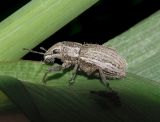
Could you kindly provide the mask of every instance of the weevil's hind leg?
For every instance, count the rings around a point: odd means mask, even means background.
[[[49,73],[54,71],[58,71],[62,70],[62,66],[61,65],[57,65],[55,66],[49,67],[45,74],[44,73],[43,79],[43,83],[46,84],[47,80],[46,82],[46,78],[48,74]]]
[[[99,72],[101,79],[101,83],[108,88],[109,91],[113,92],[112,88],[109,86],[109,83],[104,74],[101,68],[99,68]]]
[[[72,76],[69,80],[69,85],[73,85],[71,84],[75,83],[75,79],[77,72],[77,70],[79,66],[77,63],[74,67],[73,71],[72,72]]]

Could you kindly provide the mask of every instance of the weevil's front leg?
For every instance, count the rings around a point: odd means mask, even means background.
[[[67,61],[65,62],[61,65],[56,65],[55,67],[55,65],[49,68],[45,74],[43,78],[43,83],[46,83],[46,78],[48,74],[49,73],[55,71],[59,71],[70,67],[71,66],[70,62]]]
[[[111,87],[110,88],[109,83],[104,74],[101,68],[99,68],[99,72],[101,79],[101,83],[106,86],[109,90],[110,91],[112,92],[113,91]]]
[[[75,84],[75,79],[77,71],[79,65],[77,63],[74,67],[74,68],[72,72],[72,76],[70,80],[69,79],[69,83],[71,86],[74,82]]]
[[[58,65],[54,66],[56,65],[53,66],[48,68],[48,69],[44,75],[43,78],[43,83],[46,83],[46,78],[48,74],[49,73],[54,71],[58,71],[62,70],[62,66],[60,65]]]
[[[66,69],[70,67],[71,67],[71,62],[69,61],[65,61],[62,65],[62,69]]]

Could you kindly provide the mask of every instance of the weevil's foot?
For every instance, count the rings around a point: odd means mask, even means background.
[[[47,82],[47,79],[45,78],[43,78],[42,82],[45,86]]]
[[[48,70],[44,75],[42,81],[43,84],[46,84],[47,82],[47,78]]]
[[[107,87],[108,92],[112,93],[116,93],[115,92],[111,87]]]
[[[108,93],[107,91],[108,96],[113,97],[115,97],[111,99],[115,99],[119,97],[117,92],[112,89],[109,84],[108,82],[106,85],[106,86]]]
[[[72,78],[69,80],[69,86],[72,86],[75,82]]]
[[[110,92],[114,92],[114,90],[110,87],[109,83],[106,83],[105,85],[108,91]]]
[[[42,81],[42,82],[45,86],[47,82],[46,81]]]

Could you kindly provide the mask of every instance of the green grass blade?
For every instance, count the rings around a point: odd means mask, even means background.
[[[40,113],[36,107],[30,95],[22,83],[23,82],[21,82],[14,78],[6,76],[0,76],[0,89],[4,90],[3,91],[14,103],[23,113],[25,113],[26,116],[30,118],[31,122],[44,122],[44,121],[41,115],[40,114]]]
[[[126,58],[128,65],[128,72],[131,72],[150,79],[155,80],[159,82],[160,76],[160,54],[160,40],[159,42],[160,36],[160,11],[158,11],[146,19],[136,25],[127,31],[118,36],[106,43],[104,44],[106,45],[110,45],[114,47]]]
[[[27,52],[22,49],[24,48],[28,48],[30,49],[34,47],[50,36],[65,25],[83,12],[99,0],[43,0],[45,1],[39,0],[33,0],[24,6],[19,10],[10,16],[0,23],[0,61],[10,61],[17,60],[24,56]]]
[[[113,81],[111,84],[114,89],[118,91],[120,98],[120,103],[118,103],[122,105],[117,106],[115,99],[110,101],[109,97],[101,95],[91,94],[90,91],[95,90],[99,90],[94,88],[100,83],[96,79],[89,82],[87,80],[82,83],[75,84],[72,88],[56,87],[49,87],[26,84],[28,89],[36,100],[37,101],[37,105],[43,107],[41,111],[45,115],[47,119],[52,120],[68,120],[70,121],[78,118],[78,120],[83,121],[137,121],[141,120],[146,121],[156,121],[159,119],[159,115],[160,109],[158,109],[160,106],[159,101],[160,103],[160,88],[158,84],[154,82],[151,82],[147,80],[129,73],[128,77],[124,80],[117,81]],[[146,91],[147,90],[151,91],[149,95]],[[82,87],[82,84],[88,87],[86,88]],[[104,91],[104,87],[98,89]],[[53,114],[57,116],[47,116]],[[59,119],[61,115],[64,119]],[[51,110],[49,111],[46,113],[47,110]],[[145,88],[144,86],[145,83]]]
[[[160,88],[158,83],[142,78],[133,74],[128,74],[127,78],[123,80],[115,80],[111,82],[111,86],[118,92],[120,99],[111,99],[112,97],[107,96],[106,91],[102,85],[96,79],[88,80],[83,76],[79,76],[77,83],[71,87],[69,87],[66,81],[66,77],[63,77],[58,80],[52,80],[53,83],[58,85],[49,84],[49,82],[47,86],[38,84],[34,84],[26,82],[23,83],[26,88],[30,94],[36,106],[40,112],[42,117],[47,121],[66,121],[64,120],[71,121],[76,121],[77,119],[80,121],[131,121],[131,122],[143,120],[144,121],[159,121],[160,103],[159,105],[160,99]],[[8,84],[6,87],[8,94],[13,97],[18,97],[9,89]],[[17,92],[21,95],[25,95],[18,89],[13,89]],[[27,104],[23,106],[20,106],[21,110],[22,108],[31,107]],[[22,103],[25,97],[19,98],[17,99],[22,99]],[[66,82],[60,82],[64,80]],[[148,92],[145,91],[150,91]]]

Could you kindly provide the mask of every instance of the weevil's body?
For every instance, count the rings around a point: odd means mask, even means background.
[[[104,46],[96,44],[82,44],[75,42],[63,41],[65,42],[59,42],[54,45],[45,52],[47,53],[44,53],[44,61],[47,63],[54,63],[55,58],[60,59],[63,63],[61,67],[61,65],[57,66],[52,66],[54,67],[49,68],[44,77],[43,81],[47,80],[46,79],[47,74],[52,71],[55,71],[68,68],[72,66],[74,66],[73,75],[70,81],[73,83],[74,80],[76,75],[77,70],[85,72],[88,75],[94,75],[98,76],[102,79],[101,82],[109,88],[109,84],[107,81],[107,79],[119,79],[125,77],[126,64],[125,59],[122,58],[114,49]],[[36,53],[38,53],[35,51],[31,51]]]
[[[87,74],[90,75],[92,74],[93,75],[99,76],[99,69],[103,69],[102,70],[104,74],[107,79],[114,79],[121,78],[125,77],[126,63],[124,59],[113,49],[105,46],[94,44],[86,44],[82,45],[82,44],[76,42],[72,42],[64,41],[65,42],[60,42],[54,45],[46,52],[44,56],[45,62],[50,62],[54,61],[55,58],[59,58],[63,62],[62,66],[65,68],[78,64],[78,70],[83,71]],[[55,54],[54,52],[55,50]]]

